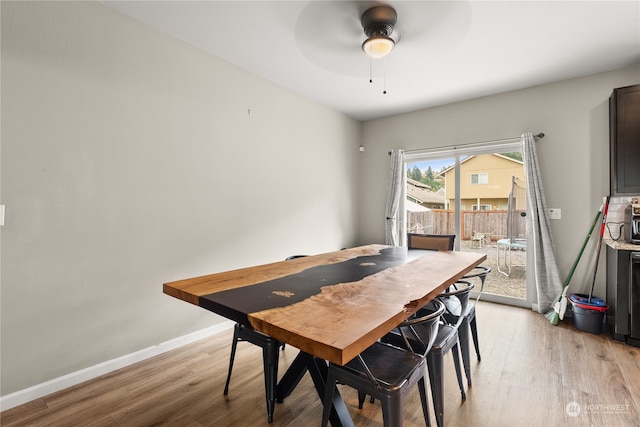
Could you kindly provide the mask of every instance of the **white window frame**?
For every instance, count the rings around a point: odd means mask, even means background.
[[[475,173],[470,175],[470,180],[472,185],[487,185],[489,182],[488,177],[488,173]],[[477,182],[474,183],[474,176],[477,177]],[[483,179],[480,178],[485,178]]]
[[[478,206],[479,205],[475,204],[471,206],[473,211],[481,210],[479,211],[488,210],[492,210],[492,205],[490,204],[482,204]]]

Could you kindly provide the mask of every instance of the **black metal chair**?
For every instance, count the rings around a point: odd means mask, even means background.
[[[463,325],[459,332],[460,336],[460,346],[464,368],[467,379],[468,387],[472,384],[470,369],[470,355],[468,341],[468,332],[470,328],[476,354],[479,362],[481,360],[478,337],[475,305],[482,293],[487,276],[491,269],[485,266],[479,266],[474,268],[471,273],[466,275],[461,278],[463,280],[474,278],[479,278],[481,287],[477,297],[472,304],[469,304],[466,311],[464,320],[469,326]],[[407,241],[409,249],[453,250],[455,238],[455,235],[434,235],[409,233]],[[453,315],[449,313],[444,316],[447,321],[454,324],[457,322],[457,315]]]
[[[470,365],[469,330],[471,333],[478,360],[481,360],[478,341],[475,305],[482,293],[486,278],[491,269],[484,266],[474,267],[473,271],[462,277],[460,283],[468,284],[464,289],[456,290],[457,284],[453,285],[453,290],[442,294],[438,297],[448,306],[442,317],[450,327],[441,327],[436,346],[434,344],[433,356],[427,358],[429,367],[432,387],[443,384],[443,377],[439,374],[442,370],[440,365],[447,350],[452,349],[457,377],[463,400],[466,399],[459,363],[458,350],[459,345],[468,387],[472,385]],[[426,235],[409,233],[407,241],[409,249],[454,250],[455,235]],[[479,278],[481,282],[481,287],[477,297],[473,303],[469,305],[469,293],[474,286],[465,279]],[[443,390],[433,390],[434,405],[437,415],[442,405],[436,402],[443,394]],[[437,417],[439,427],[443,421]]]
[[[428,365],[437,423],[438,427],[444,426],[444,375],[443,371],[444,359],[447,352],[451,350],[458,383],[460,390],[462,399],[466,401],[466,394],[462,380],[458,347],[461,340],[460,335],[460,330],[464,336],[465,321],[462,315],[455,324],[448,324],[440,325],[439,332],[435,342],[427,356]],[[439,295],[438,299],[446,306],[451,306],[451,302],[458,301],[462,309],[463,313],[468,303],[469,295],[474,286],[472,283],[468,282],[459,281],[450,290]],[[443,317],[448,313],[446,309]]]
[[[455,302],[448,304],[447,312],[443,315],[443,319],[450,324],[456,324],[459,320],[461,313],[465,313],[462,320],[462,324],[459,330],[459,337],[460,347],[464,369],[467,380],[467,384],[470,388],[472,384],[470,364],[470,343],[469,332],[470,330],[478,361],[481,360],[477,330],[477,326],[475,305],[481,296],[487,276],[491,269],[485,266],[478,266],[473,269],[472,272],[462,277],[462,279],[470,279],[479,278],[481,286],[476,298],[470,299],[466,307],[463,312],[460,302]]]
[[[228,394],[230,380],[236,351],[237,343],[241,341],[249,342],[262,348],[263,354],[263,359],[265,390],[266,397],[268,422],[272,423],[276,399],[277,373],[278,369],[279,349],[282,343],[245,325],[237,323],[234,327],[234,334],[230,358],[228,373],[224,390],[224,395]]]
[[[437,426],[442,427],[444,423],[444,356],[451,350],[455,370],[462,398],[466,401],[466,394],[462,378],[462,370],[460,366],[460,358],[458,349],[459,343],[459,329],[463,326],[464,316],[461,316],[456,324],[443,323],[439,325],[437,336],[430,349],[425,348],[417,341],[409,339],[413,351],[426,356],[431,386],[432,396],[436,416]],[[417,312],[416,316],[424,316],[437,311],[438,307],[437,303],[441,303],[446,307],[442,317],[447,315],[447,306],[452,305],[453,299],[465,309],[468,303],[469,293],[473,288],[473,284],[469,282],[459,281],[446,292],[440,294],[437,299],[431,302]],[[387,334],[382,341],[397,345],[403,345],[404,340],[400,341],[392,334]],[[416,325],[415,329],[420,330]]]
[[[333,403],[336,383],[347,385],[358,390],[360,409],[367,394],[381,401],[384,427],[402,426],[403,420],[403,399],[417,382],[418,386],[426,425],[430,427],[425,379],[425,357],[417,352],[402,349],[396,346],[382,342],[376,342],[344,366],[329,363],[326,392],[324,398],[322,426],[326,426]],[[397,336],[411,349],[410,342],[418,342],[427,347],[431,346],[437,333],[440,317],[446,308],[440,303],[441,308],[425,316],[409,318],[398,327]]]
[[[468,306],[465,315],[469,323],[472,337],[478,361],[481,361],[481,357],[478,337],[476,315],[476,305],[482,294],[487,277],[491,270],[491,268],[486,266],[476,266],[472,272],[462,277],[463,280],[477,278],[480,282],[480,289],[477,295]]]
[[[455,235],[445,234],[427,234],[407,233],[407,245],[409,249],[422,249],[446,251],[447,250],[453,250],[454,247]]]
[[[276,400],[276,392],[278,369],[279,352],[280,348],[284,349],[285,344],[267,335],[255,330],[249,326],[237,323],[234,327],[234,334],[232,343],[228,373],[223,394],[228,395],[230,381],[238,342],[242,341],[251,343],[262,348],[263,352],[263,360],[265,389],[268,423],[272,423]],[[294,255],[285,259],[289,260],[306,256],[307,255]]]
[[[481,361],[477,331],[477,326],[475,306],[482,293],[487,276],[491,269],[485,266],[479,266],[474,268],[471,273],[466,275],[461,279],[468,279],[479,278],[481,286],[476,298],[466,304],[466,308],[463,308],[460,301],[450,300],[443,318],[448,324],[456,324],[462,320],[459,330],[459,341],[463,364],[468,387],[472,386],[470,363],[470,358],[469,331],[471,333],[478,360]],[[463,318],[459,319],[462,312],[464,314]]]

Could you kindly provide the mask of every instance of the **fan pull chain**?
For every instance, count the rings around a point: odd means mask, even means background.
[[[372,66],[373,60],[371,56],[369,57],[370,61],[370,78],[369,82],[371,83],[373,82],[372,77]]]
[[[387,93],[386,88],[386,58],[387,57],[383,58],[383,94],[385,94]]]
[[[383,94],[387,94],[386,87],[386,58],[383,58]],[[372,71],[373,65],[373,60],[371,56],[370,59],[370,77],[368,82],[373,83]]]

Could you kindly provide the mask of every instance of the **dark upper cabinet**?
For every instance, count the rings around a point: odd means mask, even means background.
[[[631,86],[614,89],[609,101],[610,117],[610,185],[611,195],[630,194],[640,194],[640,84]]]

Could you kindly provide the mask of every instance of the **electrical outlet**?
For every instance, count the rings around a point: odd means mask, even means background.
[[[561,218],[561,209],[559,208],[550,208],[549,211],[549,219],[556,220],[560,220]]]

